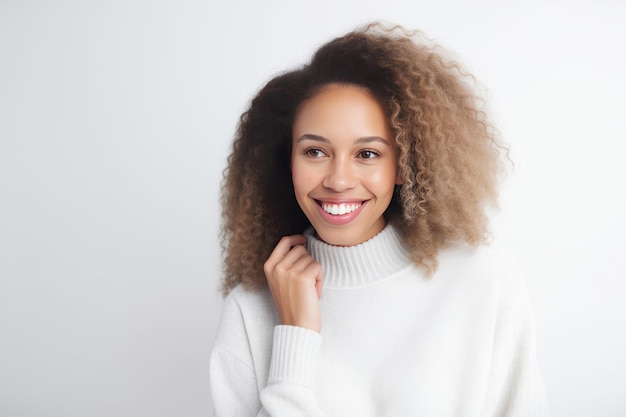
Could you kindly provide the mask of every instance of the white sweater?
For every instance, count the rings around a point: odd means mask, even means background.
[[[211,387],[216,417],[272,416],[277,417],[315,416],[403,416],[495,416],[547,416],[547,406],[535,353],[534,325],[530,304],[522,277],[514,265],[486,248],[456,247],[440,251],[438,271],[430,279],[412,264],[396,230],[389,226],[369,241],[353,247],[334,247],[318,240],[307,230],[309,254],[323,266],[324,285],[321,301],[322,334],[302,328],[280,325],[270,290],[247,291],[238,286],[227,297],[211,360]]]

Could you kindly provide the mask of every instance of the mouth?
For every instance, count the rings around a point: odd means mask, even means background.
[[[369,200],[361,201],[357,200],[342,202],[335,202],[316,200],[315,199],[321,218],[328,224],[336,226],[341,226],[349,224],[358,216]]]
[[[331,215],[337,216],[338,215],[343,215],[351,213],[359,209],[362,205],[363,201],[358,202],[342,203],[334,203],[318,201],[316,201],[323,211]]]

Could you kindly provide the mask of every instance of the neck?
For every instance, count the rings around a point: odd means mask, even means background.
[[[322,264],[324,284],[325,288],[340,288],[364,286],[383,280],[411,264],[407,250],[404,246],[398,231],[391,225],[387,225],[382,231],[367,241],[355,246],[332,246],[316,238],[314,230],[310,228],[305,233],[307,240],[307,248],[312,257]]]

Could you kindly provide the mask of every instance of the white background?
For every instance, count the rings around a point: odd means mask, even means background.
[[[207,364],[221,305],[217,290],[220,268],[218,188],[236,121],[254,92],[275,73],[305,62],[318,45],[364,22],[379,18],[421,30],[452,51],[482,83],[496,122],[512,150],[515,171],[504,184],[500,214],[494,218],[494,243],[512,254],[524,268],[536,315],[539,354],[553,416],[626,416],[624,381],[626,377],[626,196],[623,179],[626,175],[626,5],[617,1],[467,1],[229,1],[54,1],[0,0],[0,416],[212,416]]]

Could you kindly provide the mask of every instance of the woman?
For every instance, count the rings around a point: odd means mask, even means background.
[[[457,64],[446,59],[442,50],[398,28],[387,30],[374,23],[321,46],[307,66],[275,77],[258,93],[242,117],[226,171],[223,192],[225,275],[222,288],[227,297],[211,361],[211,382],[216,416],[546,416],[546,405],[535,356],[533,318],[523,282],[516,267],[480,244],[486,239],[486,205],[495,203],[502,150]]]

